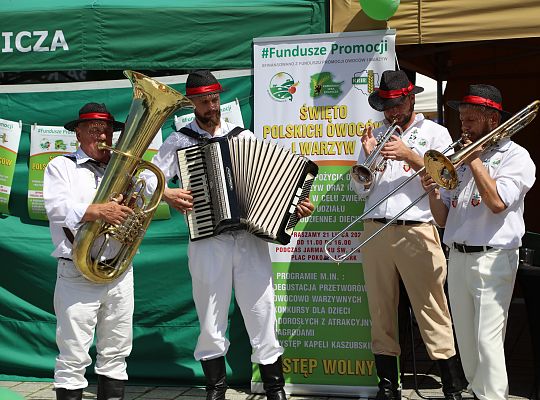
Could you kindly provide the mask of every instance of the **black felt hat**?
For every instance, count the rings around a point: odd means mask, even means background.
[[[399,104],[403,101],[403,98],[411,94],[416,94],[422,92],[424,89],[411,83],[408,77],[404,71],[400,70],[395,71],[391,70],[383,71],[379,88],[369,95],[368,100],[369,103],[372,108],[378,111],[382,111]]]
[[[84,105],[79,111],[79,118],[69,122],[64,125],[64,128],[70,131],[74,131],[76,126],[81,122],[89,121],[94,120],[102,120],[114,123],[113,124],[114,131],[122,130],[124,127],[124,123],[116,121],[110,112],[106,108],[105,104],[101,103],[95,103],[91,102]]]
[[[217,93],[221,93],[224,90],[221,85],[212,73],[208,70],[198,70],[189,74],[186,83],[186,97],[195,97]]]
[[[459,110],[459,105],[468,104],[488,107],[499,111],[504,119],[509,118],[512,114],[502,109],[502,96],[499,90],[495,86],[484,84],[472,84],[474,85],[469,85],[467,93],[460,101],[448,101],[447,104],[451,109]]]

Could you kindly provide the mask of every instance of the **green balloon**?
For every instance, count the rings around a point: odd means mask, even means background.
[[[397,10],[401,0],[359,0],[363,11],[367,15],[371,18],[375,20],[387,20],[394,15]]]
[[[8,389],[9,388],[0,387],[0,399],[3,400],[25,400],[25,398],[21,395]]]

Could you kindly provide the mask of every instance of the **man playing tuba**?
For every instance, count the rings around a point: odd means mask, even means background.
[[[85,222],[101,220],[114,225],[121,224],[133,211],[129,207],[119,204],[122,200],[121,195],[114,200],[101,204],[91,204],[110,158],[110,151],[98,149],[98,143],[103,142],[111,147],[113,131],[123,129],[124,124],[116,121],[104,104],[88,103],[80,109],[78,118],[65,124],[65,128],[76,133],[80,148],[74,153],[54,158],[47,166],[44,177],[44,200],[52,238],[55,248],[52,256],[58,259],[57,280],[54,295],[54,309],[57,320],[56,339],[59,353],[56,359],[54,382],[57,400],[82,400],[82,391],[89,384],[85,378],[85,370],[91,363],[89,352],[95,333],[97,354],[95,371],[98,376],[98,399],[122,399],[124,394],[124,384],[127,379],[125,358],[130,354],[132,346],[132,322],[134,306],[133,279],[132,267],[128,268],[119,278],[108,284],[94,283],[84,278],[72,261],[73,240],[78,228]],[[105,251],[104,256],[114,255],[114,242]]]

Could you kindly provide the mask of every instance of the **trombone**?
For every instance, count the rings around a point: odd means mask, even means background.
[[[328,246],[347,231],[351,227],[407,184],[425,170],[439,186],[449,190],[454,189],[458,183],[456,170],[472,153],[480,148],[484,151],[504,138],[509,138],[529,124],[536,116],[540,108],[540,100],[535,100],[502,124],[478,140],[456,152],[449,158],[444,155],[455,146],[462,143],[462,137],[441,152],[434,150],[428,150],[424,156],[424,166],[382,198],[325,244],[325,251],[329,258],[339,264],[344,261],[407,211],[428,195],[437,186],[433,187],[420,196],[377,231],[349,252],[338,256],[333,256],[328,250]]]
[[[420,196],[374,233],[373,234],[347,253],[337,256],[333,256],[329,251],[327,247],[340,237],[359,221],[394,194],[400,190],[425,170],[425,165],[412,175],[392,190],[385,196],[380,199],[367,210],[366,210],[358,217],[338,233],[324,245],[324,249],[329,258],[339,264],[344,261],[383,230],[429,194],[434,188]],[[442,151],[441,154],[445,154],[457,145],[462,143],[462,139],[459,139]]]

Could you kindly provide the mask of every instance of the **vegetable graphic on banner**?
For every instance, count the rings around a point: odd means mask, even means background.
[[[368,126],[379,127],[384,115],[368,106],[367,97],[378,85],[378,80],[384,70],[393,69],[395,64],[395,30],[386,30],[254,39],[255,116],[254,132],[261,139],[275,142],[295,153],[306,156],[319,165],[319,172],[310,192],[310,197],[316,208],[314,213],[297,224],[290,243],[285,246],[269,245],[273,264],[279,340],[285,349],[283,360],[287,392],[298,394],[373,396],[376,392],[377,379],[371,347],[371,325],[363,276],[361,253],[356,253],[338,266],[328,259],[323,247],[335,234],[361,214],[364,204],[350,186],[350,169],[357,161],[362,148],[360,139]],[[359,244],[363,226],[361,222],[333,243],[332,252],[348,252]],[[251,384],[254,391],[262,391],[262,385],[256,367]]]
[[[47,220],[43,198],[43,183],[44,171],[49,161],[58,156],[75,152],[78,147],[78,143],[75,132],[69,131],[61,126],[45,126],[34,124],[31,128],[31,133],[29,167],[28,198],[28,211],[30,218],[38,220]],[[142,158],[149,161],[157,152],[162,143],[162,136],[160,129]],[[154,220],[170,218],[170,210],[168,205],[163,200],[158,207],[153,217]],[[113,133],[113,147],[119,137],[121,132],[118,131]]]
[[[0,213],[9,213],[8,207],[11,190],[15,168],[22,127],[22,123],[8,120],[0,119]]]

